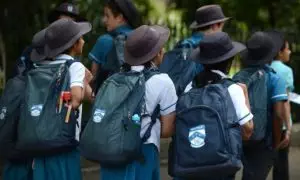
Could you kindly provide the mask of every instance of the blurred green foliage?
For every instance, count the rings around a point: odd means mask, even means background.
[[[300,21],[300,0],[133,0],[139,8],[145,24],[158,24],[168,26],[171,30],[171,37],[166,48],[169,49],[173,47],[175,43],[191,34],[191,32],[188,27],[193,20],[196,9],[203,5],[210,4],[220,4],[222,7],[226,16],[233,17],[225,26],[225,31],[229,33],[233,39],[244,42],[253,31],[275,28],[280,29],[286,33],[288,39],[292,44],[292,49],[293,53],[291,65],[295,73],[295,77],[298,77],[300,73],[300,46],[298,37]],[[15,64],[15,61],[22,51],[31,41],[32,35],[47,25],[47,16],[50,10],[63,1],[59,0],[18,0],[17,2],[9,0],[0,0],[0,32],[3,36],[2,42],[5,46],[6,58],[6,73],[9,78],[12,74],[12,70]],[[103,25],[101,22],[104,2],[104,0],[76,0],[75,3],[77,3],[81,12],[93,25],[93,29],[91,33],[85,37],[86,43],[83,58],[84,63],[89,66],[87,54],[92,47],[99,36],[105,32]],[[296,92],[300,92],[300,79],[295,78]],[[238,70],[239,64],[236,60],[232,73]],[[294,112],[298,112],[298,107],[294,107]]]

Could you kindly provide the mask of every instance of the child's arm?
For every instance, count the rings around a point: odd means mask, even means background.
[[[94,95],[92,89],[90,85],[91,80],[92,82],[93,77],[92,73],[87,69],[85,69],[85,73],[84,86],[84,99],[89,101],[92,102],[94,101]]]

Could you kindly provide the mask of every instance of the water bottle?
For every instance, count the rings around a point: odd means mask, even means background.
[[[139,115],[138,114],[134,114],[132,117],[132,121],[137,125],[141,125],[141,119]]]

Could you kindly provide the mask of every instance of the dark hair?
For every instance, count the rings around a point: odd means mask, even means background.
[[[121,8],[119,6],[115,1],[116,0],[110,0],[104,5],[107,7],[112,11],[112,13],[114,16],[115,17],[122,14],[123,15],[125,19],[127,19],[124,15]]]
[[[225,61],[219,63],[206,65],[202,65],[204,66],[204,71],[203,71],[196,76],[194,80],[196,84],[196,87],[203,87],[208,84],[211,84],[219,82],[223,78],[219,75],[217,74],[212,72],[212,70],[218,70],[226,74],[228,74],[232,64],[234,57],[231,58]]]
[[[193,31],[195,32],[200,32],[198,31],[203,32],[208,30],[215,24],[211,24],[213,25],[210,25],[198,28]],[[221,23],[217,23],[217,25],[221,26]]]
[[[285,39],[280,49],[280,51],[284,51],[284,50],[287,46],[288,43],[290,43],[286,40]]]
[[[280,52],[284,51],[287,46],[287,45],[289,42],[285,39],[283,42],[282,46],[281,44]],[[278,58],[279,54],[279,52],[278,52],[275,57],[274,57],[272,61],[274,61]]]

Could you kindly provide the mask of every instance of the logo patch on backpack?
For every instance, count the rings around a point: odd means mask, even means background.
[[[0,118],[0,120],[4,120],[5,116],[6,116],[7,108],[5,107],[3,107],[1,111]]]
[[[94,113],[93,120],[95,123],[100,123],[105,115],[105,110],[97,109],[96,109]]]
[[[31,116],[38,117],[36,116],[40,116],[40,114],[43,108],[43,105],[41,104],[37,105],[33,105],[31,108]]]
[[[192,128],[189,130],[189,138],[188,136],[190,143],[191,147],[194,148],[200,148],[204,146],[205,144],[206,131],[205,130],[205,125],[199,125],[199,126]]]

